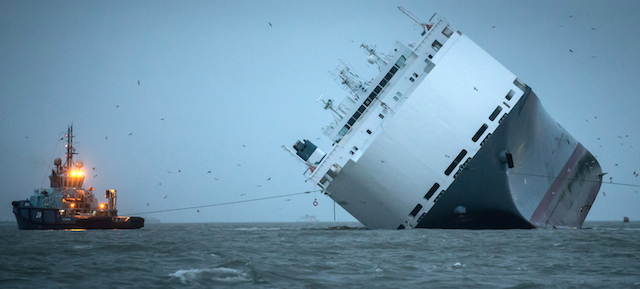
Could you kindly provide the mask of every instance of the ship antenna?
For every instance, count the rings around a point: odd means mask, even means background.
[[[372,64],[377,64],[380,71],[387,63],[388,62],[383,59],[376,53],[375,46],[373,47],[370,46],[365,44],[361,44],[360,48],[363,48],[367,53],[368,51],[369,55],[367,58],[367,61]]]
[[[71,166],[73,163],[73,155],[76,154],[75,149],[73,146],[72,142],[73,136],[73,125],[72,125],[68,127],[68,132],[66,136],[67,138],[67,149],[65,165],[67,169],[71,168]]]
[[[420,35],[424,36],[426,33],[433,25],[429,24],[423,22],[415,16],[410,12],[403,7],[402,6],[398,6],[398,9],[414,21],[418,24],[423,27],[423,33]]]
[[[326,100],[328,101],[323,100],[323,95],[321,95],[316,101],[316,102],[321,101],[324,103],[324,109],[327,110],[331,110],[334,114],[334,118],[341,120],[344,117],[340,112],[336,111],[334,107],[333,106],[333,100],[331,99]]]

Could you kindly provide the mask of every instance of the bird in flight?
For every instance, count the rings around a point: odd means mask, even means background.
[[[148,207],[149,205],[148,201],[147,203],[146,203]]]
[[[165,195],[164,199],[166,199],[168,196],[169,195]]]
[[[268,22],[268,23],[270,26],[271,28],[272,26],[271,22]]]
[[[208,170],[207,174],[211,174],[213,172],[209,171]]]
[[[138,80],[137,84],[138,82],[138,86],[140,86],[140,81]]]
[[[131,136],[132,134],[132,132],[127,135]]]

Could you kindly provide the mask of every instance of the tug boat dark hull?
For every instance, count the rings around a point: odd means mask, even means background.
[[[13,212],[16,218],[20,230],[53,230],[82,229],[139,229],[144,227],[144,218],[138,217],[108,216],[75,216],[71,217],[61,216],[58,208],[40,208],[34,207],[27,201],[12,201],[13,208]]]

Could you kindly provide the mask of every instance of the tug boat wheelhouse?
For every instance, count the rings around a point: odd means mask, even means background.
[[[138,229],[144,226],[144,219],[140,217],[122,217],[117,215],[116,198],[116,190],[110,189],[105,191],[106,203],[99,203],[94,194],[94,189],[91,187],[87,189],[82,188],[84,177],[82,161],[73,162],[73,155],[77,154],[72,142],[73,136],[73,127],[69,126],[67,136],[67,153],[64,165],[59,157],[54,160],[55,169],[50,176],[50,188],[35,190],[33,195],[28,200],[12,201],[13,211],[20,230],[56,229]]]
[[[496,229],[504,228],[581,227],[601,186],[602,172],[599,164],[592,154],[588,151],[545,111],[535,93],[523,82],[462,33],[452,28],[445,19],[434,14],[429,23],[424,23],[400,6],[399,9],[424,28],[420,42],[408,45],[397,43],[391,53],[381,56],[371,47],[362,45],[369,55],[368,61],[379,66],[380,74],[371,81],[363,81],[347,67],[338,67],[337,79],[350,94],[337,106],[332,100],[324,101],[324,108],[331,111],[335,120],[324,128],[324,134],[334,142],[327,154],[308,140],[298,141],[293,147],[295,151],[286,148],[307,166],[306,177],[363,224],[371,229],[446,228]]]

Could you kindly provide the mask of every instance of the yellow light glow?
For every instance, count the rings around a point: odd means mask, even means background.
[[[103,203],[102,203],[99,205],[100,209],[104,209],[105,208],[105,204]]]
[[[70,206],[72,208],[76,207],[75,206],[75,203],[71,203]]]
[[[83,175],[83,172],[80,170],[73,170],[75,171],[71,171],[71,176],[74,177],[79,177]]]

